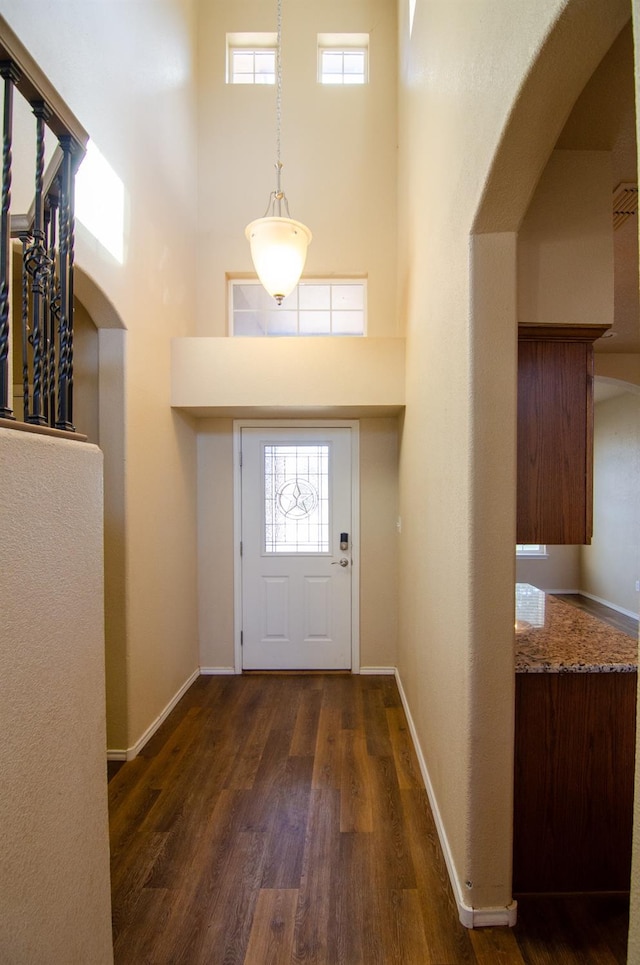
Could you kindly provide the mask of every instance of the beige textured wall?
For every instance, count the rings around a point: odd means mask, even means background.
[[[518,322],[527,324],[544,323],[609,324],[613,323],[613,227],[611,213],[611,153],[606,151],[554,150],[541,177],[522,224],[518,239]]]
[[[588,593],[637,615],[639,594],[635,591],[635,581],[640,579],[640,498],[638,492],[638,482],[640,478],[640,394],[626,393],[601,402],[595,406],[594,425],[594,531],[591,545],[581,548],[581,588]]]
[[[640,386],[640,354],[633,354],[599,353],[595,352],[594,365],[596,378],[612,379],[623,382],[627,382],[633,385]]]
[[[94,446],[0,428],[0,575],[1,622],[0,643],[0,826],[2,830],[2,854],[0,860],[0,960],[18,965],[107,965],[112,962],[106,793],[102,525],[102,454]]]
[[[233,503],[233,423],[231,419],[202,419],[198,425],[198,592],[200,667],[234,669],[234,562],[233,548],[234,526]]]
[[[361,667],[395,667],[397,663],[398,612],[398,547],[400,535],[397,528],[399,512],[398,483],[398,458],[399,430],[397,417],[360,420],[360,461],[361,483],[360,492],[361,564],[360,613],[361,645]]]
[[[87,435],[89,443],[99,444],[99,338],[97,329],[83,305],[76,303],[74,314],[74,378],[73,387],[74,421],[77,431]]]
[[[116,328],[100,328],[98,332],[100,370],[99,443],[104,455],[105,622],[105,651],[107,707],[107,747],[111,749],[126,750],[129,745],[128,710],[127,704],[128,676],[126,672],[128,643],[127,636],[126,523],[126,484],[125,475],[126,435],[125,410],[126,331]]]
[[[625,3],[543,2],[519,6],[516,26],[511,2],[477,2],[417,4],[412,39],[404,13],[401,23],[399,285],[407,332],[406,414],[400,456],[400,508],[401,516],[399,665],[447,837],[458,900],[476,908],[502,906],[510,900],[513,674],[513,608],[515,489],[513,458],[515,434],[516,263],[515,233],[575,98],[625,21]],[[468,242],[472,229],[485,233]]]
[[[368,275],[369,335],[396,335],[396,101],[397,79],[395,0],[324,0],[313,3],[285,3],[283,13],[283,46],[282,148],[283,182],[292,217],[307,224],[313,233],[305,273],[311,275],[364,273]],[[263,213],[275,184],[276,115],[274,86],[225,85],[225,32],[259,31],[272,32],[276,29],[276,5],[255,0],[199,0],[198,49],[199,103],[199,196],[202,213],[198,243],[198,336],[227,334],[225,274],[253,271],[243,227]],[[329,87],[317,84],[317,34],[338,31],[370,34],[370,84],[357,87]]]
[[[109,731],[130,748],[141,737],[197,666],[195,435],[191,422],[169,410],[170,337],[188,335],[195,318],[194,246],[197,198],[194,187],[195,128],[194,4],[189,0],[145,0],[129,5],[107,0],[54,0],[45,19],[36,0],[17,4],[0,0],[0,10],[88,131],[125,186],[124,262],[121,266],[78,224],[76,262],[107,296],[127,333],[123,394],[116,418],[124,412],[123,424],[111,427],[113,438],[127,426],[117,476],[120,534],[125,544],[117,598],[107,597],[107,608],[126,636],[126,645],[110,655],[110,676],[126,680],[126,720],[120,692]]]
[[[361,513],[360,518],[361,544],[360,600],[361,616],[360,658],[362,666],[395,666],[397,638],[397,418],[373,418],[360,420]],[[228,419],[207,419],[199,421],[198,450],[198,524],[199,544],[198,567],[200,649],[200,665],[205,668],[234,668],[233,609],[233,422]]]

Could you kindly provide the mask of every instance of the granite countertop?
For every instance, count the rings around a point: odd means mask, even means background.
[[[631,672],[637,670],[638,654],[638,640],[572,605],[559,600],[529,584],[519,582],[516,586],[516,622],[515,644],[516,672],[532,673],[549,672],[554,673],[577,672]]]

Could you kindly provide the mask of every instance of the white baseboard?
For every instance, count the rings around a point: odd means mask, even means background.
[[[517,918],[517,903],[514,901],[506,907],[473,908],[466,903],[462,894],[451,850],[438,807],[437,802],[417,733],[398,670],[395,668],[395,677],[424,782],[432,811],[458,910],[461,923],[468,928],[492,926],[515,926]]]
[[[578,593],[594,601],[604,605],[622,614],[635,619],[639,619],[639,614],[635,612],[625,609],[609,601],[581,589]]]
[[[127,751],[123,749],[112,749],[107,751],[107,761],[127,761]]]
[[[580,589],[574,588],[571,589],[563,588],[558,589],[555,588],[551,589],[544,589],[543,592],[547,594],[554,595],[573,595],[581,593]]]
[[[152,723],[134,745],[125,751],[119,750],[107,750],[107,760],[131,760],[136,757],[174,708],[182,697],[193,683],[200,675],[200,668],[197,668],[183,684],[158,717]]]
[[[200,675],[236,675],[235,667],[208,667],[200,666]]]
[[[395,676],[397,672],[395,667],[379,666],[381,667],[374,666],[369,667],[360,667],[360,675],[390,675]]]

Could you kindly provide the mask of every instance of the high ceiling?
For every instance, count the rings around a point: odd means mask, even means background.
[[[622,181],[638,185],[635,108],[634,55],[632,30],[630,22],[616,40],[584,89],[573,110],[557,143],[557,148],[568,150],[611,150],[612,170],[612,220],[613,216],[613,192]],[[614,337],[601,339],[595,345],[596,351],[621,353],[640,352],[640,325],[638,217],[635,213],[613,232],[614,250]]]

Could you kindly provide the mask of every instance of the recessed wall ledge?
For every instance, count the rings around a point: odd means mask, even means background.
[[[173,338],[171,350],[171,406],[198,416],[243,416],[291,414],[353,418],[363,415],[387,415],[401,412],[405,403],[405,338],[333,337],[277,337],[267,338],[213,337]]]

